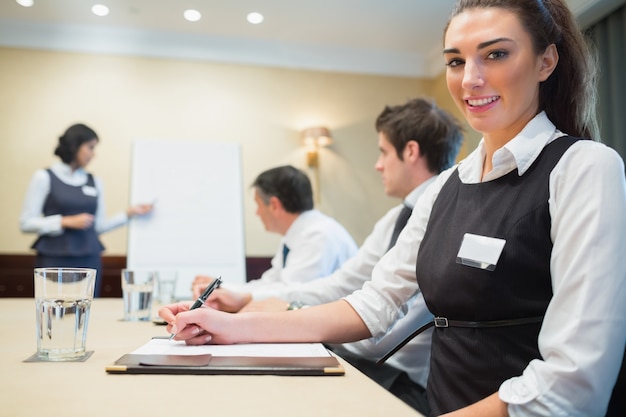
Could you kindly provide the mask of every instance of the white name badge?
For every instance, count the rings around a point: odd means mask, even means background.
[[[504,247],[506,241],[501,239],[465,233],[460,249],[457,256],[456,262],[468,266],[493,271],[496,265]]]
[[[97,191],[95,187],[85,185],[82,187],[82,191],[85,195],[94,197],[97,196]]]

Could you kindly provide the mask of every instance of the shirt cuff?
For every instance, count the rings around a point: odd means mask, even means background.
[[[62,219],[62,215],[52,215],[45,218],[43,220],[41,232],[42,235],[57,236],[62,234],[64,230],[61,224]]]
[[[499,389],[499,395],[501,400],[510,404],[524,404],[529,402],[539,395],[536,385],[529,385],[524,377],[514,377],[503,382]]]

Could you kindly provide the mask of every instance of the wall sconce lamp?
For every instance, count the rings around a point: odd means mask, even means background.
[[[325,127],[314,127],[303,130],[301,136],[307,152],[307,164],[308,168],[313,170],[314,176],[314,180],[312,185],[316,202],[319,203],[321,199],[321,191],[319,167],[319,157],[318,152],[320,147],[324,147],[329,145],[333,142],[331,134],[329,129]]]
[[[318,151],[320,147],[324,147],[329,145],[333,142],[331,134],[328,128],[324,127],[312,127],[302,131],[302,140],[307,150],[307,166],[310,168],[317,168],[319,165],[319,160]]]

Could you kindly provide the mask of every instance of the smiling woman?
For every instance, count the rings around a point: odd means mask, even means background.
[[[493,8],[477,8],[458,15],[453,19],[446,33],[444,56],[448,67],[446,77],[448,88],[455,102],[473,128],[483,134],[489,152],[485,160],[484,173],[490,172],[492,168],[491,154],[505,144],[520,131],[538,112],[538,86],[552,74],[558,62],[558,53],[554,44],[547,45],[541,53],[537,54],[533,45],[533,40],[520,23],[516,14]]]
[[[612,325],[596,327],[596,321],[607,313],[604,302],[623,304],[626,294],[618,289],[626,271],[623,261],[614,272],[604,275],[605,261],[617,255],[625,239],[612,231],[612,221],[625,224],[624,212],[606,211],[609,221],[587,223],[599,214],[590,212],[589,202],[626,206],[623,163],[613,150],[584,138],[596,136],[594,62],[564,1],[460,0],[445,31],[444,50],[447,83],[450,94],[470,125],[484,135],[478,149],[452,174],[436,197],[417,260],[416,277],[434,316],[450,317],[460,322],[434,332],[428,389],[435,414],[463,415],[471,410],[482,415],[554,415],[561,411],[568,415],[615,415],[619,393],[610,405],[606,381],[613,385],[623,356],[624,333],[613,339]],[[435,256],[453,257],[459,245],[462,252],[471,243],[466,232],[505,242],[494,271],[434,261]],[[598,227],[612,234],[611,243],[598,252],[591,236],[598,232]],[[600,339],[610,360],[590,360]],[[591,191],[600,180],[617,195],[599,203],[607,189]],[[461,219],[454,215],[459,206],[474,208]],[[615,311],[623,328],[626,318],[623,312]],[[593,309],[597,299],[602,299],[603,308]],[[459,356],[473,358],[459,366]],[[613,290],[596,291],[597,284]],[[448,296],[462,290],[463,297]]]

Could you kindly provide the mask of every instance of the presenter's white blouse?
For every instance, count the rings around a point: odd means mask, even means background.
[[[499,397],[508,404],[510,416],[602,416],[622,361],[626,337],[626,208],[626,185],[623,162],[615,151],[597,142],[579,141],[566,152],[551,173],[549,180],[549,205],[553,250],[550,265],[554,295],[548,307],[537,343],[543,360],[533,360],[521,375],[505,381],[499,389]],[[360,290],[345,298],[362,318],[374,336],[384,334],[387,329],[406,308],[403,304],[418,291],[415,274],[416,256],[434,203],[442,186],[455,167],[441,174],[419,199],[413,212],[395,247],[387,253],[373,271],[373,278]],[[540,113],[512,140],[493,155],[493,170],[481,180],[489,181],[517,169],[521,175],[529,168],[546,145],[564,134],[557,130],[544,113]],[[458,165],[459,175],[463,183],[480,183],[485,153],[482,140],[477,149]]]
[[[36,233],[40,235],[59,235],[63,233],[63,229],[61,225],[61,215],[43,216],[43,207],[50,190],[50,177],[46,169],[40,169],[34,173],[26,194],[20,219],[20,229],[26,233]],[[106,217],[102,183],[98,178],[94,177],[94,181],[97,194],[97,207],[94,221],[96,232],[100,234],[124,225],[129,221],[126,213],[121,212],[110,218]],[[77,169],[73,171],[69,165],[59,162],[49,168],[63,182],[72,186],[81,186],[86,184],[88,180],[87,172],[82,169]]]

